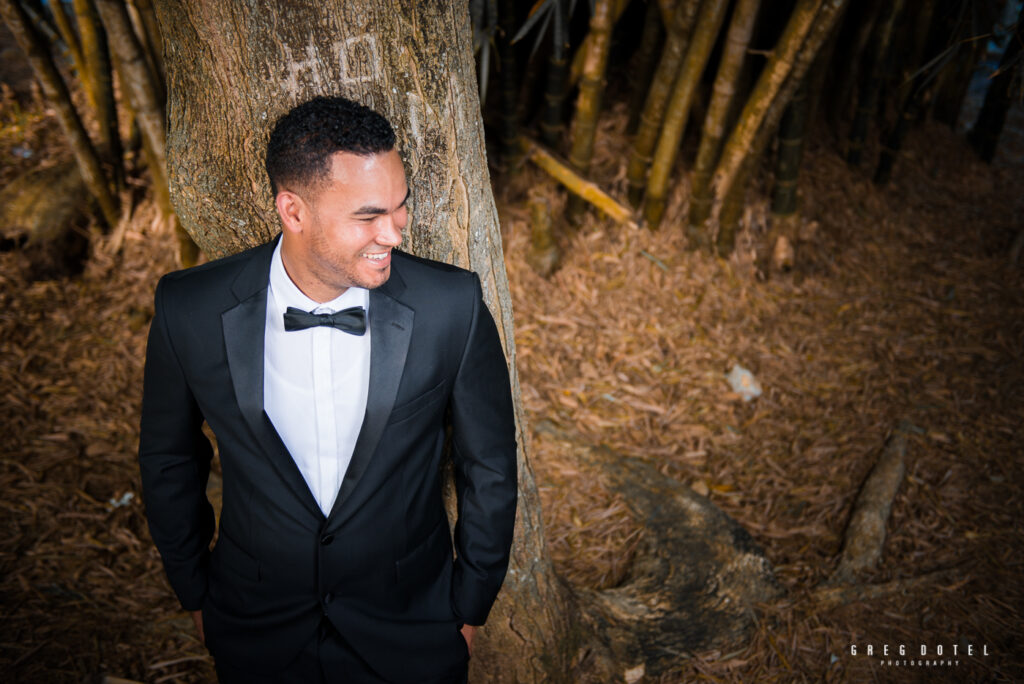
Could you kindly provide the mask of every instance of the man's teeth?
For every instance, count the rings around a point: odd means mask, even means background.
[[[365,253],[361,256],[373,260],[383,260],[387,255],[386,251],[385,253],[374,253],[376,254]]]

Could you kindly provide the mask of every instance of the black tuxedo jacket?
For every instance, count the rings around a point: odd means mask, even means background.
[[[393,251],[390,280],[370,293],[368,324],[372,335],[368,402],[360,435],[334,507],[325,518],[263,407],[264,330],[270,262],[275,241],[231,257],[163,277],[157,288],[146,359],[139,462],[149,525],[172,586],[186,610],[202,609],[207,645],[214,656],[264,672],[287,664],[315,634],[324,615],[373,668],[389,680],[415,682],[459,666],[468,655],[458,625],[484,623],[506,572],[513,531],[517,489],[515,431],[508,372],[494,322],[484,304],[475,273]],[[212,450],[200,427],[205,419],[216,437],[223,476],[223,503],[218,540],[210,553],[215,518],[205,494]],[[454,561],[451,536],[442,500],[442,453],[449,425],[458,504]]]

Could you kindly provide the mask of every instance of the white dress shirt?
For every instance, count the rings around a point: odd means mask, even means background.
[[[370,356],[370,330],[359,336],[329,327],[318,326],[302,330],[285,331],[283,315],[289,306],[315,313],[333,313],[356,305],[369,309],[369,290],[352,287],[332,301],[320,304],[307,297],[289,277],[283,265],[280,241],[272,257],[267,302],[264,365],[264,402],[265,410],[290,453],[323,513],[328,515],[335,501],[351,458],[364,416],[368,392]]]

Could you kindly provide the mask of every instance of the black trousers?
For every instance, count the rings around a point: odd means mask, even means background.
[[[219,659],[214,659],[219,684],[392,684],[376,673],[342,637],[328,620],[324,619],[319,626],[317,635],[281,673],[254,673],[244,668],[244,664],[229,663]],[[436,679],[420,680],[419,684],[467,684],[468,661],[461,669]]]

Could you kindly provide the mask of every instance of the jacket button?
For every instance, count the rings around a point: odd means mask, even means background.
[[[331,544],[334,539],[334,534],[326,534],[320,538],[321,545],[327,545]]]

